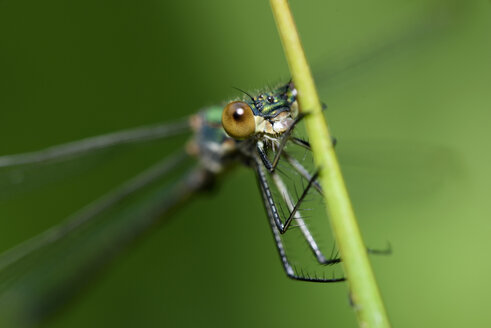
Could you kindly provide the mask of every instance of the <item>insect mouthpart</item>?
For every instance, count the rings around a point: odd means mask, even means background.
[[[294,122],[294,120],[291,116],[291,112],[283,111],[273,118],[269,118],[269,119],[258,116],[255,116],[256,124],[256,133],[260,133],[272,136],[278,136],[287,131]]]

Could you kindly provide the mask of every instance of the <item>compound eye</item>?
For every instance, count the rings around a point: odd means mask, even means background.
[[[254,134],[255,130],[255,122],[253,113],[251,107],[247,103],[240,101],[235,101],[228,104],[224,109],[222,115],[222,124],[227,134],[236,139],[245,139],[249,137]]]

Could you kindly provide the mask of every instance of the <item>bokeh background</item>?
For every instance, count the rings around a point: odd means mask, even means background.
[[[491,109],[491,5],[489,1],[376,1],[290,1],[323,100],[329,105],[326,116],[339,143],[337,149],[365,241],[371,247],[384,247],[389,240],[394,251],[390,257],[370,257],[394,327],[490,327],[489,313],[491,228],[489,150]],[[251,90],[290,79],[268,1],[31,1],[0,0],[0,154],[21,152],[117,130],[180,118],[205,106],[238,96],[232,86]],[[272,240],[252,171],[240,168],[226,176],[216,190],[189,203],[169,220],[123,253],[73,300],[43,324],[50,327],[120,326],[217,327],[301,327],[306,326],[357,327],[345,283],[321,285],[291,281],[285,277]],[[62,172],[41,183],[2,189],[0,204],[0,250],[4,250],[48,228],[179,147],[186,141],[178,137],[160,147],[122,153],[65,179]]]

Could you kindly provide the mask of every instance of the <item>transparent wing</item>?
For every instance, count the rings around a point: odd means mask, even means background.
[[[157,223],[167,219],[169,211],[181,204],[206,185],[208,177],[205,173],[196,169],[191,169],[186,155],[180,153],[160,162],[128,182],[89,205],[60,224],[0,255],[0,323],[6,326],[32,325],[55,310],[84,286],[89,280],[96,273],[128,244]]]
[[[449,185],[457,183],[465,174],[465,166],[463,158],[454,150],[444,146],[429,143],[404,140],[368,140],[340,140],[336,149],[348,186],[353,191],[358,203],[366,203],[377,204],[383,200],[386,207],[397,206],[403,203],[411,203],[424,201]]]
[[[416,21],[406,22],[400,30],[389,31],[377,41],[369,41],[365,44],[361,44],[354,53],[350,54],[343,53],[337,54],[330,49],[330,53],[322,56],[322,64],[313,64],[316,81],[319,91],[328,88],[332,92],[333,88],[343,84],[338,81],[343,79],[347,75],[352,79],[353,74],[346,74],[346,72],[360,74],[361,73],[355,70],[379,63],[383,63],[386,58],[391,56],[395,53],[404,52],[422,42],[426,42],[440,38],[446,33],[459,24],[466,16],[466,5],[461,4],[457,5],[444,1],[439,1],[432,4],[430,10],[426,8],[421,12]],[[337,85],[333,83],[336,81]]]
[[[52,161],[61,160],[68,157],[78,156],[88,152],[106,148],[123,144],[134,143],[164,138],[188,132],[190,128],[189,120],[185,119],[177,122],[146,126],[116,132],[83,139],[59,145],[52,146],[41,150],[31,152],[9,155],[0,156],[0,168],[30,164],[35,164]]]
[[[182,173],[182,180],[165,183],[163,178],[170,162],[160,163],[156,170],[136,179],[74,216],[66,222],[0,256],[0,323],[4,326],[15,326],[20,321],[33,323],[56,308],[87,283],[85,277],[97,271],[125,245],[168,214],[169,210],[189,197],[207,182],[202,172]],[[39,179],[44,183],[53,181],[52,177],[60,175],[60,168],[65,171],[66,165],[58,165],[63,160],[114,146],[169,136],[186,131],[188,127],[185,123],[182,129],[166,129],[167,125],[162,126],[163,130],[146,128],[139,132],[117,133],[110,137],[94,138],[27,154],[0,157],[0,182],[0,191],[10,194],[13,190],[12,186],[25,185],[30,178]],[[309,192],[313,200],[305,202],[300,212],[305,225],[327,257],[336,252],[332,240],[321,241],[319,236],[325,236],[328,226],[323,207],[316,205],[315,192]],[[328,65],[334,69],[322,70],[320,75],[329,77],[328,84],[332,85],[332,77],[339,77],[344,70],[366,63],[366,58],[378,58],[383,51],[397,48],[400,43],[405,47],[410,46],[411,41],[419,40],[420,32],[412,33],[409,28],[409,37],[402,42],[398,42],[399,37],[360,56]],[[279,175],[286,187],[278,187],[274,180],[269,183],[275,190],[275,197],[282,205],[284,213],[288,211],[288,204],[280,190],[288,189],[294,202],[305,181],[305,176],[292,163],[282,160]],[[318,265],[297,220],[296,224],[283,236],[289,256],[293,257],[293,265],[309,262]],[[345,153],[345,141],[341,140],[338,150],[341,159],[348,158],[346,165],[355,162],[356,168],[363,167],[363,160]],[[417,22],[427,36],[450,24],[426,25]],[[292,157],[304,166],[310,160],[292,153]],[[356,177],[343,168],[349,182],[354,183]],[[435,20],[433,16],[426,22],[448,22],[453,20]],[[387,178],[388,187],[384,190],[391,192],[390,182]],[[310,174],[316,169],[312,167],[305,172]],[[425,170],[417,169],[414,176]],[[401,172],[394,168],[395,176]],[[311,274],[316,274],[317,266]],[[374,195],[368,190],[368,195]],[[378,172],[384,174],[388,171]]]
[[[0,199],[12,196],[19,192],[29,191],[48,184],[53,184],[68,177],[85,172],[104,161],[107,161],[114,156],[138,150],[131,156],[148,157],[148,153],[144,153],[144,148],[149,148],[162,140],[189,132],[190,128],[188,118],[176,122],[146,126],[102,135],[54,146],[31,152],[0,156]]]

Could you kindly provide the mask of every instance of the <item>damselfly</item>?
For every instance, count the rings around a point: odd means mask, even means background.
[[[310,193],[322,194],[322,189],[318,183],[316,170],[308,167],[309,142],[293,133],[304,116],[299,112],[294,84],[290,82],[278,87],[252,94],[245,92],[245,99],[232,101],[227,104],[207,107],[189,118],[178,122],[134,129],[90,138],[29,153],[0,157],[0,169],[7,169],[47,165],[56,167],[57,161],[76,158],[87,153],[120,145],[165,138],[191,132],[193,137],[187,143],[186,150],[170,156],[72,216],[62,223],[4,253],[0,258],[0,313],[18,313],[17,305],[25,309],[20,312],[35,319],[45,314],[56,303],[73,293],[74,282],[97,270],[120,249],[195,194],[211,187],[221,175],[237,165],[244,165],[254,170],[275,243],[286,275],[292,279],[314,282],[339,282],[345,279],[316,271],[310,272],[291,264],[288,253],[294,249],[285,248],[283,238],[295,228],[300,232],[318,264],[330,266],[341,262],[333,250],[329,255],[322,252],[304,216],[302,204]],[[161,183],[180,170],[190,157],[197,158],[197,164],[169,185]],[[6,178],[18,179],[15,169]],[[40,285],[44,287],[41,291],[32,292]],[[295,176],[300,180],[293,183]]]
[[[108,222],[97,232],[103,240],[95,243],[99,248],[94,253],[77,255],[80,267],[72,273],[76,276],[87,270],[91,270],[101,255],[105,258],[156,222],[159,217],[195,193],[210,187],[217,178],[235,165],[242,163],[254,170],[283,267],[288,277],[298,280],[317,282],[339,282],[345,278],[312,275],[296,272],[290,261],[281,237],[294,227],[298,227],[318,262],[323,265],[333,265],[340,262],[340,258],[332,258],[333,254],[324,255],[303,217],[301,206],[310,190],[314,190],[320,194],[322,190],[316,179],[317,172],[311,172],[294,156],[286,150],[290,143],[309,152],[309,142],[292,134],[295,128],[305,115],[300,114],[296,99],[296,90],[293,83],[289,82],[271,90],[266,90],[229,103],[224,108],[220,105],[206,108],[190,118],[177,123],[144,128],[101,136],[45,149],[38,152],[0,157],[0,167],[4,168],[53,162],[61,159],[120,144],[135,142],[147,139],[160,138],[193,131],[193,136],[187,145],[186,150],[166,159],[118,189],[92,204],[63,223],[5,253],[0,259],[0,280],[7,296],[10,289],[16,293],[26,287],[20,268],[25,266],[25,275],[32,275],[30,262],[41,253],[50,252],[58,253],[56,260],[76,255],[77,251],[71,248],[78,238],[95,225],[100,226],[106,212],[178,168],[189,155],[198,159],[198,164],[192,169],[168,191],[164,192],[160,189],[147,195],[148,206],[139,205],[136,213],[117,218],[116,222]],[[287,163],[292,171],[303,180],[303,189],[296,190],[295,199],[292,190],[278,172],[278,166],[281,161]],[[115,226],[107,229],[106,224]],[[58,281],[60,288],[64,284]]]
[[[342,277],[320,275],[316,277],[317,272],[302,272],[302,267],[297,270],[289,263],[288,252],[283,247],[281,232],[286,237],[293,231],[299,232],[314,255],[313,259],[322,264],[335,264],[339,261],[334,254],[323,254],[318,246],[302,210],[295,205],[305,200],[304,190],[310,190],[312,194],[321,193],[320,188],[315,180],[315,168],[305,169],[304,154],[309,152],[308,141],[290,134],[301,118],[295,104],[295,88],[289,83],[276,88],[253,93],[238,102],[231,102],[223,112],[223,105],[213,106],[188,119],[171,125],[165,124],[96,137],[32,153],[1,157],[0,164],[7,170],[13,168],[6,177],[11,181],[22,182],[27,177],[21,168],[47,164],[57,168],[57,160],[81,155],[87,152],[121,144],[160,139],[194,130],[194,136],[184,152],[171,156],[80,211],[61,224],[3,254],[0,258],[0,316],[3,321],[8,315],[25,317],[34,321],[52,311],[82,285],[86,277],[98,269],[124,246],[159,221],[162,213],[166,214],[198,192],[208,188],[218,176],[236,164],[242,163],[256,171],[259,187],[282,262],[288,276],[296,279],[314,281],[340,281]],[[299,177],[304,185],[296,194],[289,180],[281,177],[277,168],[281,164],[286,166]],[[199,163],[197,168],[187,171],[180,164],[186,163],[189,153],[197,158]],[[237,138],[229,138],[222,129],[221,122],[223,113],[228,121],[227,132]],[[289,149],[283,152],[286,141],[299,150],[299,155],[292,156]],[[171,184],[159,184],[167,178],[170,172],[178,172],[170,176]],[[232,222],[239,227],[231,229],[242,229],[244,222]]]
[[[167,137],[192,130],[194,134],[187,146],[186,153],[180,153],[166,160],[135,179],[129,185],[83,212],[79,216],[8,252],[1,258],[0,269],[5,268],[44,247],[54,244],[88,224],[102,211],[179,166],[188,155],[198,159],[199,163],[176,188],[169,206],[179,203],[186,197],[213,184],[216,178],[237,164],[242,163],[256,171],[257,179],[279,254],[286,273],[289,277],[298,280],[321,282],[335,282],[345,280],[341,278],[325,278],[305,276],[295,273],[289,261],[281,238],[294,222],[300,229],[315,257],[320,264],[327,265],[339,263],[339,258],[329,258],[323,254],[302,216],[300,206],[312,188],[321,194],[322,190],[317,180],[317,172],[311,172],[296,158],[286,150],[287,143],[292,143],[310,152],[310,147],[307,141],[293,135],[294,129],[304,116],[299,111],[296,99],[296,90],[293,83],[291,82],[279,87],[261,92],[253,96],[247,93],[247,99],[229,102],[224,108],[219,105],[206,108],[190,118],[181,122],[106,135],[68,144],[52,147],[38,152],[0,157],[0,167],[31,164],[53,161],[106,147],[148,139]],[[283,178],[278,174],[277,169],[280,160],[284,160],[304,181],[305,185],[295,199]],[[143,219],[139,224],[147,225]],[[284,203],[286,208],[279,207]],[[279,192],[273,193],[274,188]]]

